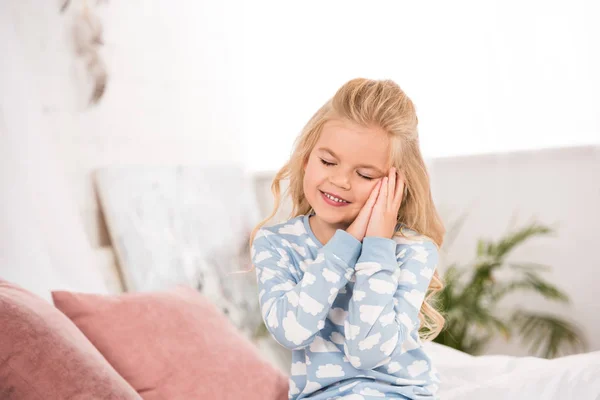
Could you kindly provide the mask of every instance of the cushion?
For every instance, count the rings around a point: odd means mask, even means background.
[[[55,305],[68,316],[85,334],[122,376],[147,400],[230,399],[264,400],[273,399],[287,399],[288,379],[262,358],[252,343],[236,329],[224,314],[205,297],[190,287],[179,285],[170,289],[151,292],[138,292],[109,296],[57,291],[52,293]]]
[[[42,298],[8,281],[0,279],[0,399],[13,400],[80,399],[141,399],[130,385],[115,371],[101,354],[67,317]]]

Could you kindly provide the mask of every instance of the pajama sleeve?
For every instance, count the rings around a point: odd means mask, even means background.
[[[367,237],[363,241],[361,254],[356,264],[356,281],[349,305],[349,312],[345,324],[346,339],[344,349],[349,360],[354,367],[362,369],[374,369],[387,361],[395,352],[402,351],[402,346],[409,337],[411,331],[418,328],[420,324],[418,315],[438,260],[438,251],[436,245],[428,239],[418,242],[411,241],[406,244],[398,244],[392,239],[376,237]]]
[[[315,336],[323,327],[330,308],[340,289],[345,286],[351,277],[360,251],[361,243],[345,231],[339,229],[326,245],[320,248],[314,260],[301,261],[299,266],[293,265],[280,236],[262,228],[257,234],[252,246],[252,260],[256,270],[261,311],[265,325],[276,341],[285,347],[293,350],[304,348],[312,342]],[[297,273],[300,269],[304,274]]]

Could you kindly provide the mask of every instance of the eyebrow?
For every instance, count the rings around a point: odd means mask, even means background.
[[[381,174],[384,175],[384,173],[378,168],[372,165],[364,164],[363,164],[356,166],[359,168],[363,168],[372,169]],[[324,147],[318,148],[319,151],[324,151],[331,154],[333,157],[339,160],[340,159],[331,149]]]

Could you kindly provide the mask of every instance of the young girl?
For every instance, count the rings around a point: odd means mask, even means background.
[[[348,82],[315,114],[302,131],[290,160],[276,175],[272,187],[276,200],[272,215],[256,227],[252,236],[252,260],[256,269],[261,310],[266,326],[277,342],[293,351],[289,393],[289,399],[435,399],[439,379],[429,357],[422,349],[422,341],[437,336],[445,320],[428,302],[429,297],[443,287],[435,269],[444,229],[431,198],[428,175],[419,149],[417,126],[418,121],[413,103],[395,82],[356,79]],[[293,206],[292,218],[285,223],[264,227],[277,212],[280,201],[280,182],[289,178],[289,193]]]

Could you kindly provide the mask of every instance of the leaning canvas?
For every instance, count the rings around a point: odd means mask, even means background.
[[[222,308],[239,328],[249,334],[260,325],[254,272],[236,273],[251,268],[248,245],[249,234],[260,218],[253,182],[236,166],[172,166],[130,166],[104,168],[96,171],[95,180],[99,198],[127,291],[142,291],[159,290],[179,284],[191,285],[201,291]]]

